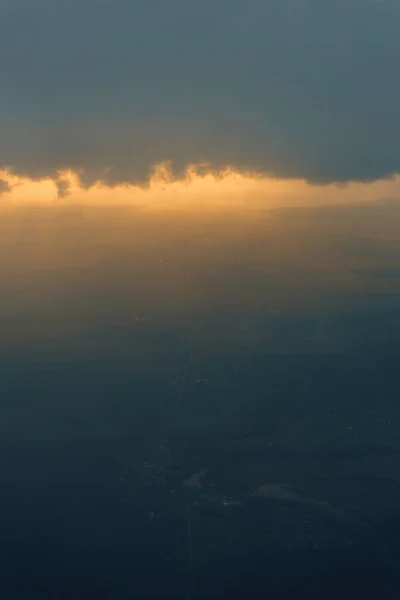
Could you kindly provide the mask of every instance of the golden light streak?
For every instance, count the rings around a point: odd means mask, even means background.
[[[147,187],[143,188],[127,184],[122,184],[111,187],[100,182],[87,189],[80,188],[78,175],[71,171],[59,171],[59,178],[69,183],[68,195],[60,199],[57,194],[56,181],[49,178],[36,181],[22,177],[18,177],[6,171],[0,171],[0,178],[8,183],[11,190],[2,194],[1,202],[3,210],[23,205],[52,205],[59,206],[75,204],[94,206],[136,206],[150,210],[231,209],[261,209],[342,204],[374,201],[389,198],[400,198],[400,176],[373,182],[354,182],[344,185],[331,184],[323,185],[313,185],[301,179],[279,179],[251,173],[240,173],[232,169],[217,173],[210,170],[204,172],[204,165],[189,167],[184,178],[177,180],[172,178],[167,163],[156,167]]]

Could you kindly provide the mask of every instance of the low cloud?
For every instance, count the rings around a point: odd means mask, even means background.
[[[64,178],[59,178],[55,180],[55,185],[57,190],[57,194],[59,198],[63,198],[67,196],[69,192],[71,186],[70,181]]]
[[[10,189],[11,189],[9,184],[7,181],[0,178],[0,195],[1,195],[6,192],[10,191]]]

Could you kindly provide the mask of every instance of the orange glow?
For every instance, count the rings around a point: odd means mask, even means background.
[[[6,171],[0,171],[0,178],[8,182],[11,190],[2,194],[2,210],[23,205],[61,205],[82,204],[96,206],[124,205],[141,207],[149,210],[232,209],[263,209],[296,206],[330,205],[335,204],[373,201],[388,198],[400,198],[400,176],[368,183],[354,182],[344,185],[329,184],[325,185],[312,185],[301,179],[279,179],[252,173],[242,173],[229,169],[217,174],[211,171],[200,174],[195,166],[189,167],[184,178],[179,180],[173,179],[169,173],[167,165],[158,165],[155,170],[147,188],[141,188],[133,185],[123,184],[111,187],[99,182],[86,190],[80,187],[77,175],[70,171],[59,172],[59,176],[69,182],[69,193],[63,198],[58,197],[55,181],[49,178],[36,181],[27,178],[17,177]]]

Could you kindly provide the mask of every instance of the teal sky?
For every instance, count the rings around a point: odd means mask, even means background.
[[[400,79],[396,76],[400,55],[400,4],[395,0],[336,0],[328,3],[315,0],[52,0],[0,0],[0,62],[1,84],[0,111],[0,167],[34,178],[57,177],[57,170],[78,170],[85,185],[99,179],[112,184],[120,182],[144,183],[154,163],[171,159],[175,174],[183,173],[187,164],[208,161],[215,170],[230,165],[240,170],[248,169],[284,177],[300,177],[317,182],[379,179],[400,172]]]

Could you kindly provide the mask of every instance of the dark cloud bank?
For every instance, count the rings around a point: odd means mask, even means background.
[[[178,176],[190,162],[208,161],[217,169],[228,165],[288,177],[304,177],[313,182],[372,180],[400,172],[400,79],[397,74],[400,61],[400,2],[394,0],[39,0],[0,0],[0,167],[33,177],[56,176],[58,170],[71,168],[80,172],[84,185],[99,179],[111,184],[120,182],[145,183],[152,165],[170,159]],[[67,193],[67,183],[59,179],[60,194]]]

